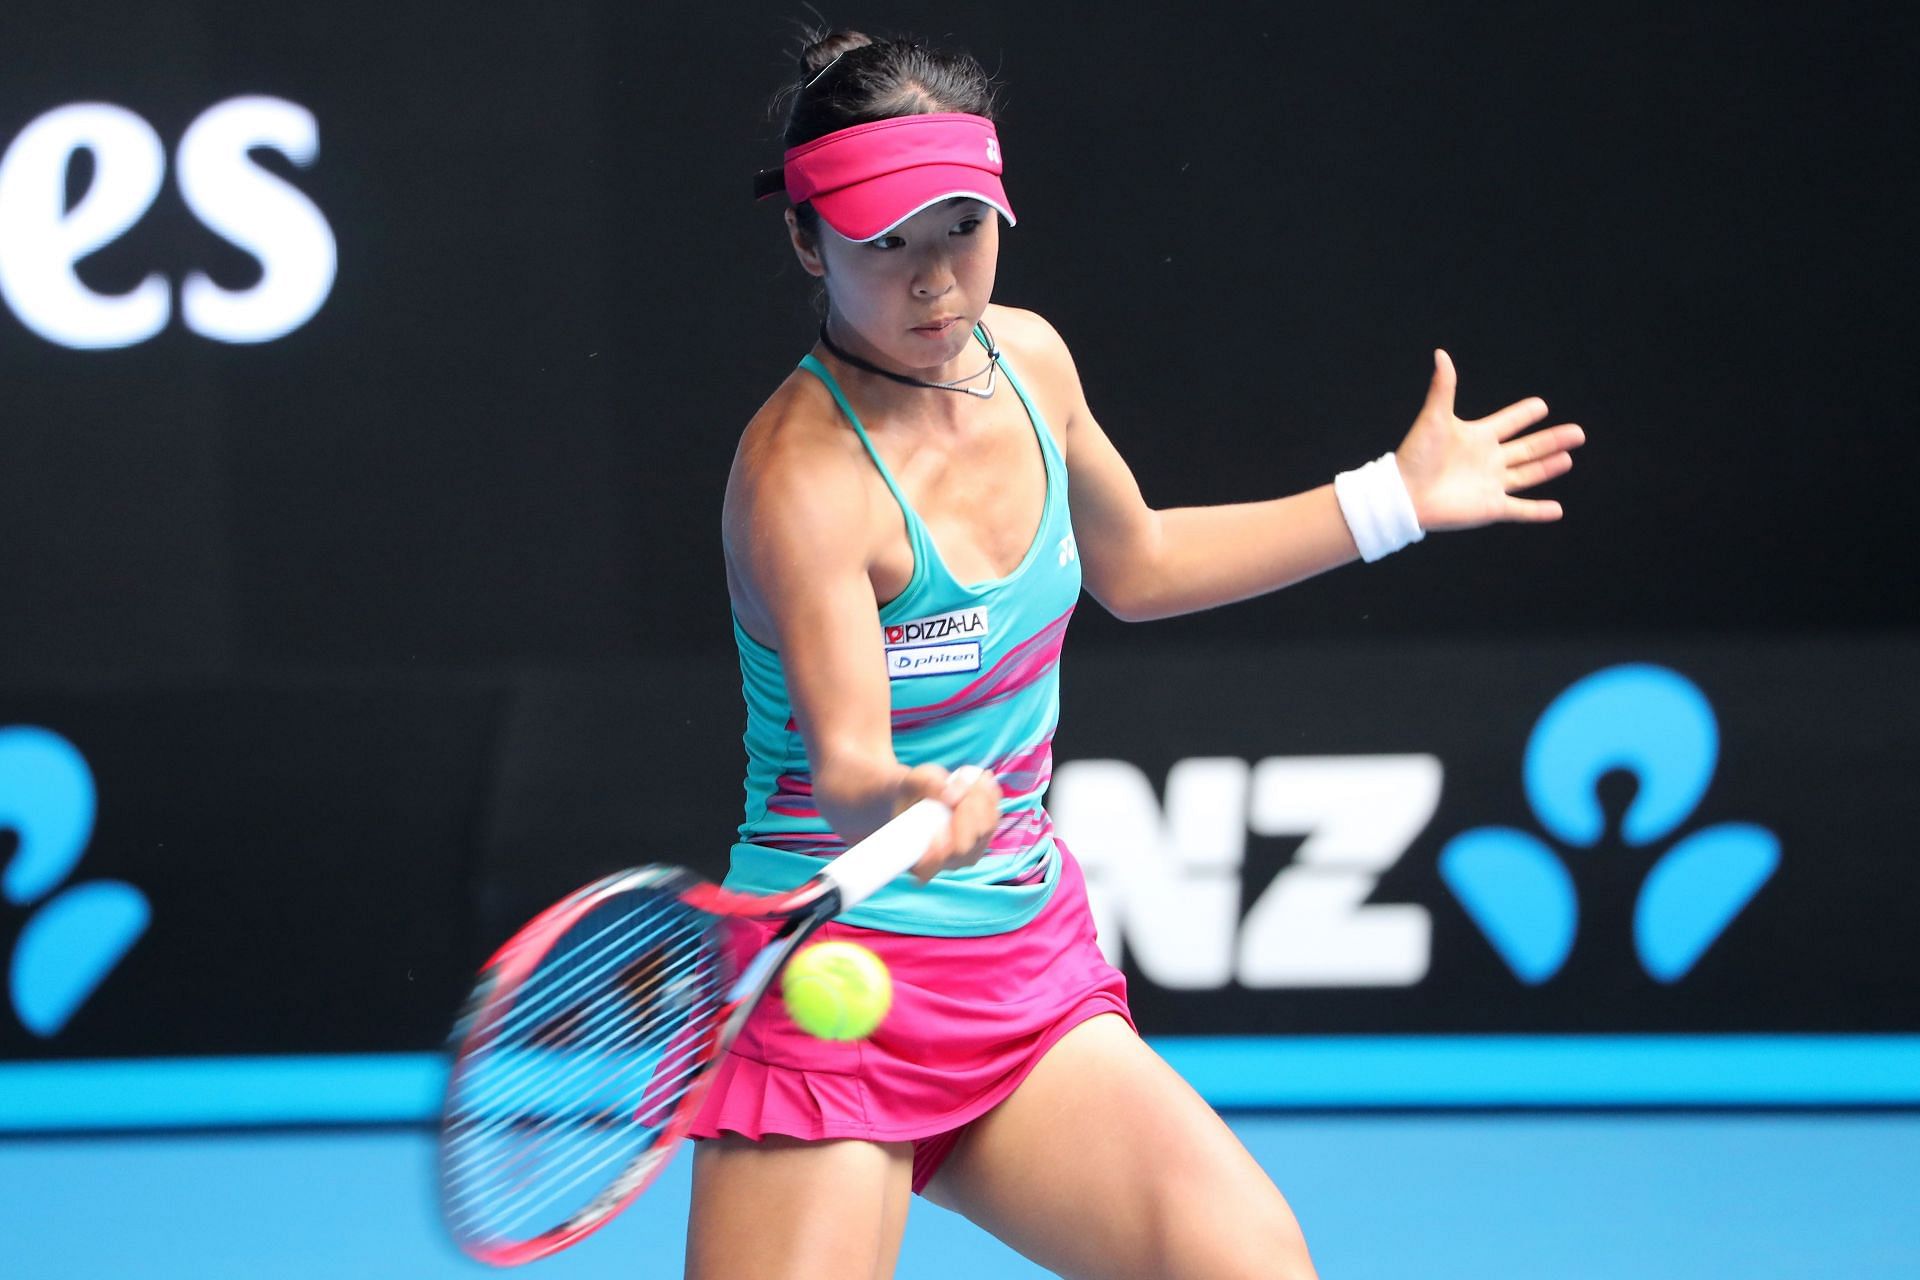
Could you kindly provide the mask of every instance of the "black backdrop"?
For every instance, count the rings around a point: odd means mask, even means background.
[[[421,5],[10,3],[0,14],[0,146],[63,103],[112,102],[144,118],[169,150],[169,181],[134,228],[75,268],[102,294],[198,269],[242,290],[263,268],[190,214],[173,179],[172,149],[202,111],[240,94],[274,95],[313,113],[321,142],[312,165],[253,155],[321,210],[338,245],[339,276],[314,319],[275,342],[226,346],[172,323],[123,350],[68,350],[0,311],[0,720],[58,728],[88,753],[102,791],[95,869],[158,885],[154,811],[131,803],[191,756],[201,844],[221,867],[304,848],[339,919],[355,882],[405,889],[411,915],[361,923],[405,938],[365,981],[393,981],[416,949],[432,957],[429,989],[392,1022],[338,1037],[341,1048],[420,1040],[476,949],[547,892],[620,856],[642,826],[712,861],[734,816],[739,760],[716,514],[736,432],[810,341],[811,303],[772,206],[748,199],[748,176],[779,151],[765,103],[789,72],[797,6],[570,5],[534,11]],[[1082,608],[1069,652],[1155,671],[1197,652],[1280,655],[1307,643],[1391,661],[1427,646],[1598,644],[1612,660],[1679,642],[1692,654],[1874,631],[1894,643],[1875,679],[1906,682],[1915,621],[1910,98],[1916,19],[1900,6],[1200,6],[954,4],[829,16],[948,38],[975,51],[1008,85],[1002,131],[1020,227],[1005,236],[998,297],[1046,313],[1072,344],[1094,408],[1158,505],[1232,500],[1308,487],[1395,444],[1423,397],[1434,345],[1454,354],[1468,416],[1534,393],[1590,430],[1559,526],[1430,539],[1415,551],[1232,609],[1137,629]],[[242,821],[219,823],[219,773],[250,795]],[[1905,832],[1911,803],[1883,795],[1877,835]],[[417,808],[376,787],[382,773],[419,778]],[[357,843],[303,814],[343,804]],[[95,161],[70,167],[69,203],[84,198]],[[271,1019],[235,1044],[284,1044]],[[1885,746],[1911,760],[1911,730]]]
[[[1009,180],[1023,224],[1005,239],[1000,298],[1047,313],[1073,344],[1093,405],[1158,504],[1234,500],[1306,487],[1395,443],[1421,400],[1433,345],[1455,355],[1468,415],[1535,393],[1592,430],[1561,529],[1481,533],[1228,612],[1139,631],[1084,618],[1078,645],[1150,645],[1232,637],[1551,633],[1640,627],[1793,629],[1911,624],[1912,336],[1911,172],[1902,124],[1914,19],[1896,6],[1618,8],[1579,15],[1535,6],[1207,6],[1185,16],[1155,6],[887,6],[883,20],[963,40],[1006,79]],[[339,239],[340,276],[315,320],[277,343],[230,348],[172,326],[124,352],[70,352],[36,338],[0,310],[0,471],[1,661],[12,678],[625,660],[722,644],[726,625],[713,530],[736,431],[809,341],[810,299],[783,246],[776,208],[746,198],[747,176],[778,151],[764,105],[786,72],[793,8],[567,5],[532,17],[335,3],[9,6],[0,18],[0,139],[58,104],[92,98],[132,108],[172,147],[195,114],[237,93],[273,93],[309,108],[320,126],[319,159],[296,176]],[[239,288],[258,267],[192,219],[170,184],[135,230],[79,268],[105,292],[197,265]]]

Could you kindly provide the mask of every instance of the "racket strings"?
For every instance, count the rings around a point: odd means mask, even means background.
[[[494,1230],[506,1238],[532,1235],[580,1216],[626,1185],[623,1173],[649,1150],[660,1125],[647,1123],[646,1141],[635,1144],[608,1124],[583,1120],[571,1122],[576,1128],[562,1131],[546,1130],[535,1139],[535,1148],[500,1172],[514,1195],[530,1195],[528,1183],[535,1172],[546,1177],[546,1185],[528,1199],[518,1212],[504,1216]],[[676,1105],[683,1090],[674,1089],[672,1100]],[[545,1159],[545,1168],[532,1168],[539,1158]]]
[[[698,1051],[705,1038],[688,1032],[702,1029],[693,1022],[666,1053],[654,1053],[654,1039],[638,1040],[630,1050],[623,1047],[562,1057],[545,1053],[515,1055],[506,1079],[488,1082],[484,1098],[466,1097],[455,1109],[455,1151],[464,1151],[449,1158],[447,1172],[456,1175],[496,1153],[484,1144],[507,1131],[524,1131],[534,1122],[602,1130],[608,1146],[631,1139],[619,1124],[627,1118],[654,1129],[669,1118],[685,1084],[701,1064]],[[649,1065],[653,1068],[637,1100],[608,1086]],[[538,1096],[528,1086],[516,1098],[514,1087],[530,1085],[538,1078]],[[468,1117],[477,1112],[494,1118],[473,1123]]]
[[[611,958],[583,971],[568,963],[570,955],[558,955],[526,983],[506,1019],[488,1035],[484,1051],[487,1070],[469,1070],[462,1099],[470,1110],[499,1110],[515,1100],[515,1088],[539,1083],[539,1092],[560,1100],[567,1097],[563,1088],[609,1058],[608,1049],[622,1041],[594,1031],[596,1027],[618,1027],[607,1018],[630,1000],[633,993],[605,980],[620,969],[628,947],[654,944],[683,948],[697,937],[699,921],[673,935],[640,939],[646,928],[602,931],[587,943]],[[628,1022],[641,1030],[656,1024],[663,1009],[637,1010],[626,1010],[644,1014]],[[555,1035],[550,1018],[564,1008],[567,1032]],[[661,984],[686,985],[683,973],[661,973]],[[575,946],[569,952],[576,957],[584,950]]]
[[[449,1174],[458,1175],[499,1153],[490,1144],[509,1133],[527,1135],[528,1142],[548,1132],[534,1126],[573,1126],[585,1132],[599,1131],[609,1143],[624,1142],[631,1136],[620,1131],[624,1101],[616,1088],[622,1077],[645,1069],[649,1061],[643,1043],[636,1052],[620,1054],[603,1053],[596,1058],[564,1065],[538,1097],[515,1101],[507,1091],[512,1081],[489,1091],[496,1096],[482,1100],[468,1099],[455,1117],[454,1151],[446,1166]],[[647,1087],[649,1093],[656,1093],[660,1070],[679,1065],[662,1057]],[[644,1114],[656,1110],[643,1101],[635,1107],[634,1117],[645,1123]],[[521,1076],[539,1068],[528,1068],[522,1060],[512,1068]],[[469,1118],[475,1114],[493,1117],[475,1122]]]
[[[482,1240],[526,1239],[565,1225],[596,1206],[662,1135],[698,1074],[721,1007],[727,978],[712,937],[712,917],[664,893],[631,893],[602,903],[567,930],[522,984],[496,1026],[478,1025],[447,1113],[443,1169],[449,1218],[466,1234]]]
[[[686,1056],[700,1039],[690,1023],[662,1055],[660,1031],[605,1038],[541,1083],[538,1093],[515,1100],[511,1081],[479,1110],[491,1118],[456,1143],[466,1151],[452,1177],[470,1183],[455,1209],[459,1218],[476,1225],[502,1205],[513,1205],[518,1210],[484,1228],[492,1235],[511,1237],[551,1226],[593,1203],[574,1194],[584,1188],[590,1194],[649,1147],[658,1136],[656,1117],[672,1114],[667,1104],[679,1102],[679,1082],[691,1074]],[[513,1075],[525,1076],[526,1062],[515,1063]]]
[[[681,940],[698,932],[705,924],[705,918],[690,910],[679,918],[660,918],[664,912],[636,911],[616,919],[590,935],[578,936],[571,930],[559,940],[531,979],[524,984],[496,1034],[504,1040],[526,1035],[532,1022],[544,1019],[557,1023],[556,1013],[566,1008],[577,992],[636,964],[636,956],[646,956],[650,947],[684,945]],[[609,985],[604,998],[618,998],[620,987]],[[577,1017],[583,1011],[577,1005],[569,1011]],[[563,1033],[553,1026],[555,1038]],[[580,925],[594,918],[589,914]]]
[[[495,1239],[529,1238],[573,1220],[594,1206],[603,1189],[620,1185],[622,1172],[650,1148],[651,1141],[632,1142],[632,1135],[619,1133],[613,1125],[590,1119],[544,1121],[492,1171],[494,1176],[456,1207],[455,1216],[463,1223],[476,1226],[493,1217],[485,1231]],[[479,1192],[518,1198],[513,1212],[500,1212],[501,1201],[478,1199]]]
[[[535,1018],[546,1018],[572,1001],[568,1019],[576,1030],[609,1013],[626,996],[617,985],[608,984],[597,997],[583,1001],[579,997],[619,969],[634,947],[648,945],[684,946],[698,931],[699,921],[685,922],[676,935],[643,939],[647,924],[621,931],[615,925],[554,957],[555,968],[543,967],[524,985],[502,1024],[487,1036],[485,1047],[470,1055],[470,1064],[452,1110],[457,1120],[473,1112],[497,1115],[491,1127],[502,1127],[530,1118],[529,1108],[517,1105],[516,1089],[531,1094],[536,1083],[545,1099],[564,1100],[566,1088],[607,1060],[608,1053],[588,1039],[569,1053],[542,1028],[535,1032],[532,1046],[523,1043]],[[609,958],[583,973],[566,964],[569,957],[585,953],[589,948]],[[485,1137],[490,1122],[466,1130],[471,1138]],[[650,1025],[644,1018],[634,1025]]]

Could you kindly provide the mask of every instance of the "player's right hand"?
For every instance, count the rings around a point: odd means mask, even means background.
[[[911,872],[923,884],[945,869],[969,866],[984,857],[1000,820],[1001,790],[993,774],[984,770],[950,771],[941,765],[929,764],[912,768],[902,779],[896,791],[896,813],[924,798],[938,798],[952,810],[952,819]]]

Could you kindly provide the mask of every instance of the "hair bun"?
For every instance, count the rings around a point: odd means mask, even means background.
[[[810,79],[848,51],[875,43],[872,38],[858,31],[833,31],[814,39],[803,51],[799,59],[802,79]]]

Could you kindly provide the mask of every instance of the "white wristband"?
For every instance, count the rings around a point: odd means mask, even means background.
[[[1343,515],[1365,562],[1375,561],[1425,537],[1393,453],[1388,453],[1356,470],[1340,473],[1334,480],[1336,495]]]

